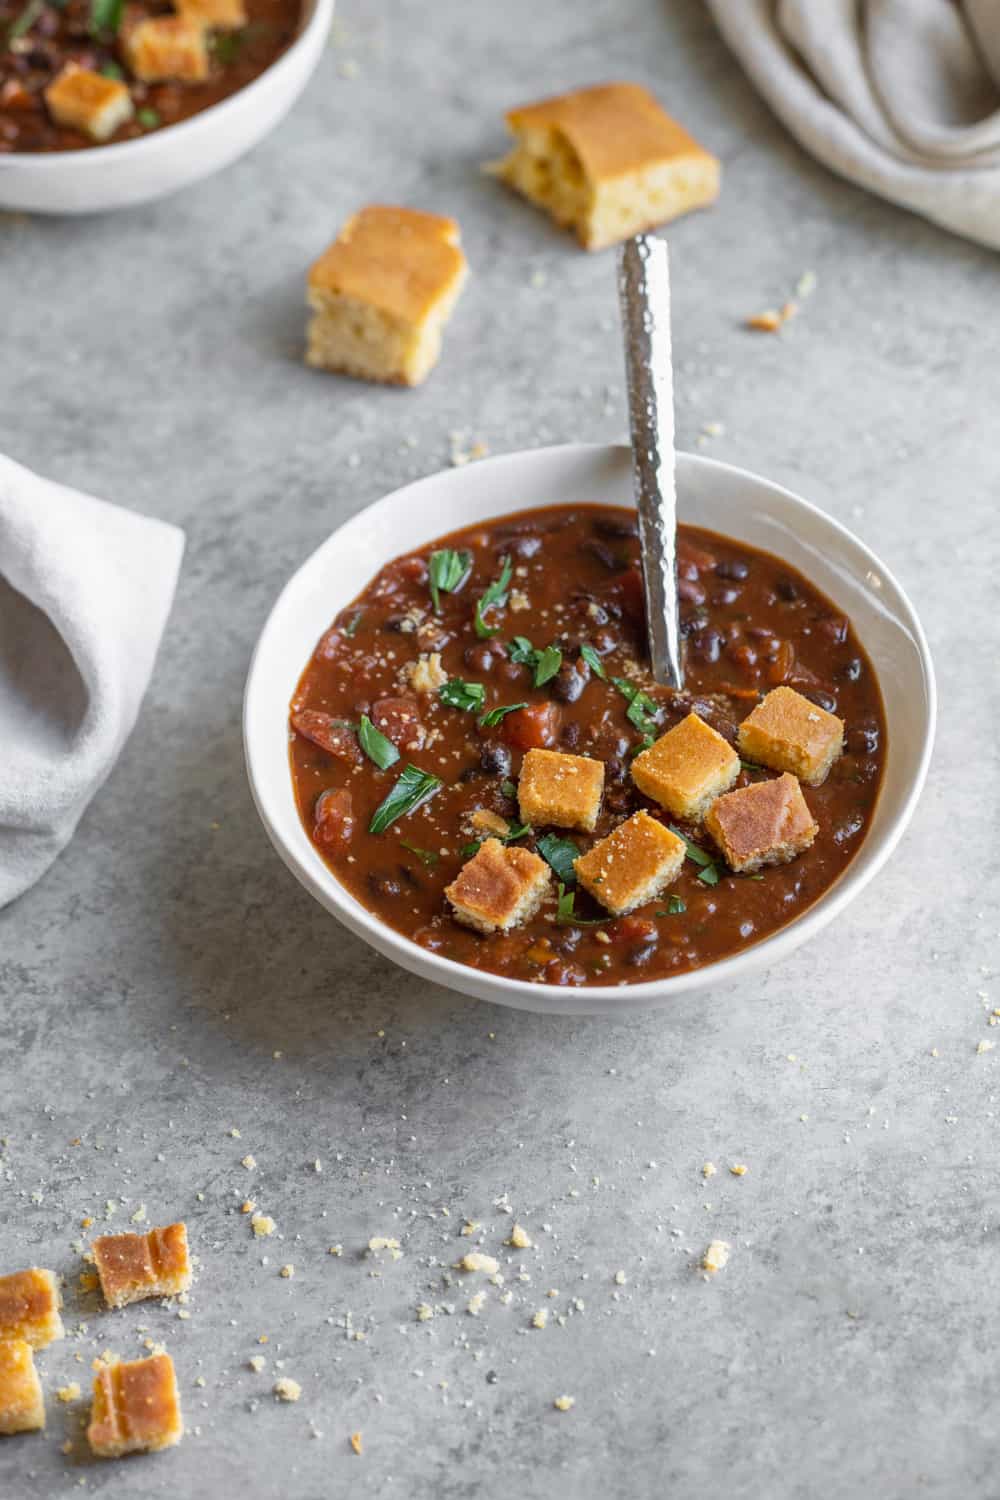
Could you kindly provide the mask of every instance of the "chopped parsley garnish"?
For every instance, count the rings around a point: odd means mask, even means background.
[[[566,886],[575,885],[577,879],[573,861],[579,857],[580,851],[577,845],[570,840],[561,838],[554,834],[544,834],[537,841],[537,850],[554,871],[559,881]]]
[[[481,597],[477,600],[474,616],[474,625],[478,638],[487,639],[497,634],[500,626],[491,627],[486,623],[485,614],[494,607],[502,608],[507,603],[507,593],[513,574],[513,567],[509,556],[504,556],[501,561],[501,569],[499,578],[493,581]]]
[[[439,697],[444,704],[460,710],[473,711],[481,708],[485,700],[485,687],[481,683],[467,682],[459,678],[452,678],[439,687]]]
[[[524,823],[511,825],[507,834],[500,841],[506,844],[514,842],[532,832],[532,826]]]
[[[477,723],[484,727],[493,727],[501,721],[508,714],[527,707],[525,701],[514,704],[495,708],[481,715]]]
[[[210,40],[209,44],[211,52],[218,61],[224,65],[234,61],[242,48],[244,41],[244,36],[241,32],[216,33]]]
[[[473,561],[471,552],[463,550],[441,549],[431,553],[428,565],[428,581],[435,614],[440,614],[440,592],[452,593],[458,591],[467,579],[471,571]]]
[[[557,911],[556,918],[557,924],[564,925],[571,924],[581,926],[600,925],[610,919],[604,917],[594,918],[582,918],[575,913],[575,892],[566,888],[561,880],[557,888]]]
[[[399,751],[395,744],[378,730],[367,715],[362,715],[358,729],[358,739],[363,751],[381,770],[385,770],[399,759]]]
[[[580,645],[580,655],[597,677],[603,681],[607,681],[607,674],[600,658],[595,648],[586,642]]]
[[[678,915],[686,912],[686,904],[681,897],[672,894],[668,897],[667,908],[656,912],[656,916]]]
[[[162,121],[159,114],[155,109],[149,108],[141,108],[136,113],[136,118],[139,124],[148,129],[152,129],[158,127]]]
[[[708,886],[715,886],[719,883],[720,875],[718,868],[713,862],[703,868],[699,871],[698,878],[703,883]]]
[[[669,825],[671,831],[685,843],[686,857],[699,867],[698,879],[708,886],[714,886],[718,884],[721,877],[717,866],[711,855],[687,837],[675,825]]]
[[[652,742],[655,738],[654,731],[661,714],[660,707],[643,691],[625,678],[616,677],[611,679],[614,685],[626,700],[629,706],[626,712],[627,719],[638,729],[641,734]]]
[[[482,845],[481,841],[473,841],[463,846],[458,853],[464,858],[470,858],[476,856]]]
[[[540,687],[553,678],[558,672],[562,664],[563,654],[561,648],[555,645],[550,645],[540,650],[534,647],[530,640],[522,636],[515,636],[508,647],[508,658],[513,662],[528,666],[534,674],[534,686]]]
[[[740,764],[743,771],[748,774],[757,774],[766,775],[766,768],[758,763],[741,759]]]
[[[124,76],[123,70],[116,62],[109,60],[101,65],[99,71],[102,76],[114,80],[122,80]]]
[[[39,18],[44,8],[44,0],[28,0],[28,3],[7,29],[7,41],[14,40],[26,34],[34,25]]]
[[[358,609],[344,628],[344,634],[351,638],[354,636],[360,624],[364,614],[364,609]]]
[[[376,810],[369,825],[369,833],[380,834],[399,818],[412,812],[437,792],[443,784],[440,778],[408,763],[393,787]]]
[[[531,641],[522,636],[514,636],[507,649],[508,659],[517,664],[523,664],[533,667],[538,654]]]
[[[512,798],[516,797],[517,793],[517,789],[514,783],[508,779],[501,782],[500,789],[502,793],[505,797]]]
[[[90,8],[88,30],[93,37],[101,33],[117,33],[120,27],[124,8],[124,0],[90,0]]]
[[[423,849],[413,844],[406,841],[400,841],[400,846],[412,853],[426,866],[432,866],[438,862],[439,856],[436,852]]]

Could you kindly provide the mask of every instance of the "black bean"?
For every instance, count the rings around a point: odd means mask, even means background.
[[[579,745],[581,734],[581,728],[579,724],[571,721],[565,724],[562,728],[560,734],[560,742],[566,749],[572,749]]]
[[[514,538],[497,546],[498,555],[507,554],[522,559],[529,559],[538,553],[542,545],[542,539],[535,535],[528,535]]]
[[[636,519],[631,517],[620,517],[602,516],[594,520],[593,529],[597,536],[607,539],[614,540],[638,537],[638,523]]]
[[[848,816],[835,830],[833,836],[834,842],[841,846],[859,833],[864,825],[864,816],[859,810]]]
[[[506,777],[510,775],[512,760],[510,751],[505,745],[497,743],[489,743],[484,745],[480,755],[480,764],[483,770],[489,773]]]
[[[492,670],[495,658],[494,649],[487,643],[477,643],[466,646],[463,652],[463,661],[465,665],[474,670],[485,674]]]
[[[553,939],[553,946],[562,953],[572,953],[580,943],[583,934],[580,928],[571,926],[561,930],[558,936]]]
[[[581,544],[581,550],[592,556],[611,572],[621,571],[627,564],[621,557],[613,552],[611,548],[601,541],[596,539],[589,539]]]
[[[550,694],[559,701],[570,703],[577,701],[583,692],[586,684],[584,678],[570,662],[564,662],[556,675],[549,684]]]
[[[412,629],[412,621],[408,615],[399,613],[387,617],[382,625],[382,629],[387,632],[394,633],[401,633]]]
[[[707,663],[713,663],[718,661],[723,643],[723,638],[718,630],[713,627],[705,627],[691,641],[692,650],[697,657]]]
[[[862,674],[863,667],[860,658],[855,657],[848,661],[841,670],[840,674],[848,681],[855,682],[859,680]]]
[[[833,694],[823,689],[813,688],[802,689],[802,695],[818,706],[828,712],[835,713],[837,706],[837,699]]]
[[[374,871],[368,875],[368,884],[374,895],[379,897],[396,898],[402,894],[402,888],[399,881],[390,876]]]
[[[711,596],[711,603],[716,606],[723,606],[730,605],[736,602],[740,599],[742,591],[739,588],[731,587],[714,591]]]
[[[458,782],[463,783],[478,779],[484,774],[481,766],[466,767],[460,772],[457,778]]]
[[[789,603],[797,601],[800,597],[798,585],[790,578],[784,577],[777,580],[774,590],[778,598]]]
[[[632,948],[626,958],[627,964],[633,967],[640,967],[645,966],[656,951],[656,940],[651,941]]]
[[[854,725],[849,729],[846,738],[847,749],[852,753],[862,755],[876,754],[879,747],[880,734],[877,722],[872,719],[865,719]]]
[[[627,768],[624,759],[618,756],[610,756],[605,762],[605,778],[607,783],[617,783],[625,780]]]
[[[724,560],[716,563],[714,569],[716,576],[727,580],[744,581],[749,577],[749,566],[744,562],[737,560]]]

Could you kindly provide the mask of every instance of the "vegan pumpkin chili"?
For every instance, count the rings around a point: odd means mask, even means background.
[[[300,816],[321,857],[363,906],[400,933],[448,959],[516,979],[565,985],[620,984],[656,979],[710,963],[748,947],[799,916],[841,875],[865,837],[877,799],[886,753],[884,712],[875,672],[845,616],[804,577],[777,558],[697,527],[679,527],[678,572],[687,679],[683,693],[656,685],[649,676],[636,519],[631,510],[580,504],[515,514],[463,530],[388,563],[323,636],[297,687],[290,714],[291,769]],[[734,875],[703,826],[682,822],[640,793],[629,774],[635,755],[693,712],[733,745],[740,722],[779,684],[845,723],[844,747],[822,785],[802,788],[819,832],[796,858],[749,875]],[[612,917],[577,884],[572,862],[641,808],[688,840],[682,872],[660,895],[625,916]],[[540,854],[554,871],[549,894],[536,914],[510,931],[482,934],[458,923],[443,893],[486,838]],[[593,833],[522,824],[516,788],[524,754],[545,747],[604,763],[603,799]],[[743,761],[734,788],[774,777],[776,771]]]

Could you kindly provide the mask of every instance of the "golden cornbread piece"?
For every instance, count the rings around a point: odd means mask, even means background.
[[[43,1348],[54,1340],[63,1338],[64,1330],[60,1315],[61,1296],[56,1278],[50,1270],[32,1268],[0,1277],[0,1339],[23,1341],[35,1348]]]
[[[335,241],[309,269],[308,302],[314,314],[308,328],[307,364],[374,381],[415,386],[424,380],[439,358],[442,332],[467,277],[467,264],[460,246],[459,226],[453,219],[397,207],[370,205],[348,220]]]
[[[518,784],[519,811],[523,822],[539,826],[549,824],[587,831],[594,830],[600,809],[604,782],[604,764],[592,758],[543,749],[529,749],[524,757]]]
[[[149,82],[173,80],[184,81],[202,81],[209,75],[209,59],[204,26],[201,22],[182,15],[170,15],[142,20],[125,31],[123,39],[123,52],[129,67],[139,80]]]
[[[485,841],[444,892],[453,909],[456,920],[482,933],[505,932],[530,919],[538,909],[550,887],[550,868],[538,855],[517,846],[506,846],[491,837]]]
[[[32,1346],[23,1339],[0,1340],[0,1436],[41,1429],[45,1424],[45,1412],[42,1388],[34,1363]]]
[[[176,12],[186,19],[206,28],[217,30],[237,30],[243,28],[248,22],[243,0],[174,0]]]
[[[631,770],[632,778],[639,790],[678,817],[690,822],[700,822],[713,800],[732,786],[740,770],[739,756],[723,736],[692,712],[634,759]]]
[[[55,123],[82,131],[96,141],[104,142],[126,121],[132,117],[134,109],[129,89],[123,82],[106,77],[92,70],[70,65],[44,90],[44,97],[50,115]]]
[[[771,690],[738,728],[738,744],[746,758],[780,771],[790,772],[808,785],[819,786],[826,778],[832,764],[843,748],[844,725],[842,720],[816,705],[792,688],[781,686]]]
[[[624,915],[654,898],[677,877],[683,865],[686,849],[685,842],[644,810],[640,810],[620,825],[585,854],[573,861],[579,883],[614,916]]]
[[[96,1371],[90,1420],[87,1432],[89,1445],[96,1456],[114,1458],[132,1452],[153,1452],[176,1444],[182,1436],[183,1426],[173,1361],[167,1353],[160,1353],[144,1359],[103,1365]]]
[[[511,187],[546,210],[559,225],[574,230],[581,244],[589,250],[604,248],[717,199],[721,164],[672,119],[646,89],[633,83],[619,82],[586,88],[510,111],[505,120],[517,143],[507,157],[491,169]]]
[[[109,1306],[120,1307],[149,1297],[174,1295],[190,1287],[192,1275],[185,1223],[176,1223],[163,1228],[154,1228],[143,1234],[130,1233],[100,1237],[93,1242],[93,1252],[103,1294]]]
[[[788,772],[776,778],[754,783],[718,798],[711,807],[705,821],[705,827],[733,870],[738,873],[752,873],[764,866],[788,862],[813,843],[818,827],[804,799],[798,780]]]

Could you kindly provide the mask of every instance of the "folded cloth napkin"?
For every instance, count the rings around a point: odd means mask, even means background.
[[[1000,249],[1000,3],[996,0],[707,0],[720,31],[772,109],[804,147],[833,170],[872,191],[972,240]]]
[[[173,599],[184,543],[184,534],[175,527],[137,515],[48,481],[0,454],[0,908],[35,882],[66,845],[91,798],[107,777],[136,720]]]

